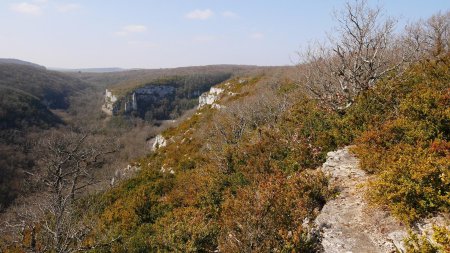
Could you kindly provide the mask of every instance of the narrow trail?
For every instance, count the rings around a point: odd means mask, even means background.
[[[321,231],[322,241],[322,245],[325,253],[364,253],[395,252],[395,248],[402,249],[402,240],[407,234],[405,227],[403,226],[385,211],[369,206],[364,198],[365,189],[363,185],[369,178],[364,171],[359,168],[358,159],[349,152],[348,147],[336,151],[328,153],[326,162],[322,166],[321,170],[330,176],[331,183],[337,186],[339,194],[336,198],[327,202],[316,219],[315,223]]]

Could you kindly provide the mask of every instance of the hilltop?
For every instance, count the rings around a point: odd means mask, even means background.
[[[69,105],[68,97],[83,89],[88,87],[87,83],[59,72],[47,70],[39,67],[35,67],[35,64],[17,64],[5,63],[0,65],[0,85],[13,89],[19,90],[30,94],[40,99],[42,103],[51,109],[66,109]]]
[[[46,67],[39,65],[35,63],[30,62],[17,59],[0,58],[0,64],[13,64],[20,65],[29,66],[41,69],[46,69]]]
[[[232,73],[250,70],[257,68],[256,66],[234,65],[212,65],[210,66],[187,67],[156,69],[133,69],[106,73],[70,72],[68,74],[95,85],[99,86],[103,88],[108,87],[131,87],[157,79],[169,76],[185,76],[197,73],[201,73],[206,74],[212,72],[219,72]]]

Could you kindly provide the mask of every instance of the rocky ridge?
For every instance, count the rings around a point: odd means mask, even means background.
[[[364,197],[365,188],[363,184],[369,179],[369,176],[362,170],[359,167],[357,158],[349,152],[349,148],[347,147],[336,151],[327,153],[327,161],[323,164],[321,170],[330,176],[330,182],[337,187],[339,191],[339,195],[335,198],[327,202],[315,220],[315,224],[320,230],[324,252],[330,253],[347,252],[394,252],[397,250],[403,250],[403,238],[407,236],[407,229],[397,221],[386,211],[369,206]]]
[[[322,247],[325,253],[355,252],[404,252],[404,248],[403,239],[408,236],[407,228],[399,222],[386,211],[369,205],[364,198],[364,194],[366,190],[364,183],[370,180],[370,176],[359,168],[359,162],[357,158],[349,152],[349,147],[347,147],[327,154],[327,159],[320,169],[326,174],[330,176],[330,183],[338,188],[339,193],[337,197],[327,202],[314,222],[320,234]],[[426,234],[428,239],[432,241],[432,224],[442,225],[445,224],[446,217],[438,216],[423,221],[416,225],[416,232],[420,234]]]
[[[327,202],[314,222],[321,229],[322,245],[325,252],[329,253],[348,252],[392,252],[397,248],[402,247],[401,242],[407,234],[406,230],[386,212],[369,207],[364,198],[364,187],[361,185],[368,180],[368,176],[364,171],[359,168],[358,161],[356,157],[350,154],[348,148],[327,153],[327,159],[321,169],[325,174],[330,175],[330,183],[335,185],[339,191],[339,195],[334,199]]]

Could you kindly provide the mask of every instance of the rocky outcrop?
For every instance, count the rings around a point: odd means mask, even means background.
[[[170,167],[166,168],[167,165],[165,164],[161,167],[160,172],[161,173],[165,174],[166,173],[175,174],[175,170],[174,172],[173,168]]]
[[[320,169],[326,174],[330,176],[330,183],[338,188],[339,192],[337,197],[327,202],[314,222],[317,229],[316,234],[318,233],[325,253],[356,252],[374,253],[383,252],[404,252],[404,248],[403,239],[408,236],[407,228],[401,224],[392,216],[387,211],[368,205],[364,197],[365,192],[367,189],[365,184],[371,177],[359,168],[359,162],[357,158],[349,152],[348,147],[327,154],[327,159]],[[417,233],[426,235],[429,240],[433,241],[432,236],[433,232],[432,230],[433,224],[440,225],[444,225],[448,224],[449,218],[439,215],[434,217],[425,219],[415,225],[413,230]]]
[[[175,88],[171,86],[161,85],[151,85],[142,87],[136,89],[124,96],[119,98],[111,91],[107,89],[105,93],[105,100],[102,109],[106,114],[111,115],[117,115],[121,110],[125,113],[129,113],[133,111],[145,110],[148,105],[154,103],[161,101],[164,98],[166,98],[175,94]]]
[[[327,202],[316,219],[315,222],[321,232],[323,251],[328,253],[353,252],[377,252],[395,252],[395,250],[403,248],[402,241],[407,235],[405,227],[401,225],[391,216],[385,211],[371,207],[366,202],[364,198],[365,187],[363,185],[369,178],[367,174],[359,168],[358,161],[356,157],[349,153],[348,147],[334,152],[328,153],[327,161],[323,164],[321,170],[330,176],[330,180],[339,190],[339,195],[334,199]]]
[[[199,103],[198,108],[201,108],[206,105],[210,105],[214,108],[220,108],[220,105],[215,104],[215,102],[219,99],[219,95],[224,92],[224,89],[212,87],[209,92],[206,92],[202,94],[199,98]]]
[[[118,100],[116,96],[110,90],[106,89],[104,97],[104,103],[102,106],[102,111],[109,115],[114,115],[118,109],[116,103]]]
[[[162,147],[165,147],[167,144],[167,140],[160,134],[159,134],[150,142],[152,142],[152,146],[151,150],[154,151]]]

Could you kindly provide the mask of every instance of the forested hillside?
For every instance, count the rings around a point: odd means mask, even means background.
[[[19,89],[4,86],[0,86],[0,130],[11,129],[22,129],[33,126],[44,127],[44,128],[55,125],[62,122],[59,118],[50,111],[49,108],[44,105],[39,98]]]
[[[55,71],[50,71],[32,66],[13,64],[0,64],[0,85],[26,92],[40,99],[44,105],[51,109],[67,109],[69,105],[68,97],[87,87],[87,83]]]
[[[100,87],[113,87],[111,86],[126,88],[131,88],[153,80],[171,76],[185,76],[203,74],[226,73],[240,73],[253,70],[257,68],[256,66],[234,65],[212,65],[210,66],[186,67],[177,68],[155,69],[144,69],[126,70],[118,72],[98,73],[82,72],[82,71],[73,73],[69,72],[67,74],[75,77]]]
[[[106,237],[121,239],[109,246],[106,251],[120,252],[125,250],[140,251],[166,251],[203,252],[219,249],[225,252],[268,252],[274,248],[304,252],[315,252],[320,249],[310,229],[302,225],[304,221],[314,219],[323,204],[336,193],[329,183],[324,175],[314,170],[323,162],[325,154],[339,146],[356,143],[355,151],[362,159],[363,168],[376,176],[370,184],[370,200],[387,208],[400,220],[408,224],[432,214],[449,212],[449,183],[446,179],[450,168],[448,152],[449,124],[448,103],[449,55],[429,62],[422,61],[409,68],[403,75],[381,82],[374,90],[360,95],[344,115],[320,108],[315,101],[302,96],[284,100],[287,91],[292,92],[288,83],[269,92],[263,88],[263,93],[251,92],[264,84],[264,77],[253,80],[237,92],[253,94],[227,104],[227,108],[219,112],[209,109],[204,109],[178,127],[162,133],[170,143],[148,157],[134,162],[141,170],[138,176],[123,183],[112,191],[96,197],[100,202],[95,211],[99,218],[94,234],[101,241]],[[448,238],[448,230],[440,240],[442,250]]]
[[[0,144],[1,148],[0,157],[0,210],[9,205],[24,188],[23,184],[24,171],[33,168],[33,160],[30,153],[31,136],[39,132],[64,124],[63,120],[51,111],[51,109],[67,109],[70,103],[68,99],[88,87],[86,83],[78,79],[67,76],[58,72],[48,71],[43,67],[36,64],[15,60],[3,59],[0,63]]]
[[[45,70],[46,68],[43,66],[30,62],[20,60],[16,59],[2,58],[0,58],[0,64],[11,64],[20,65],[29,66],[41,69],[41,70]]]

